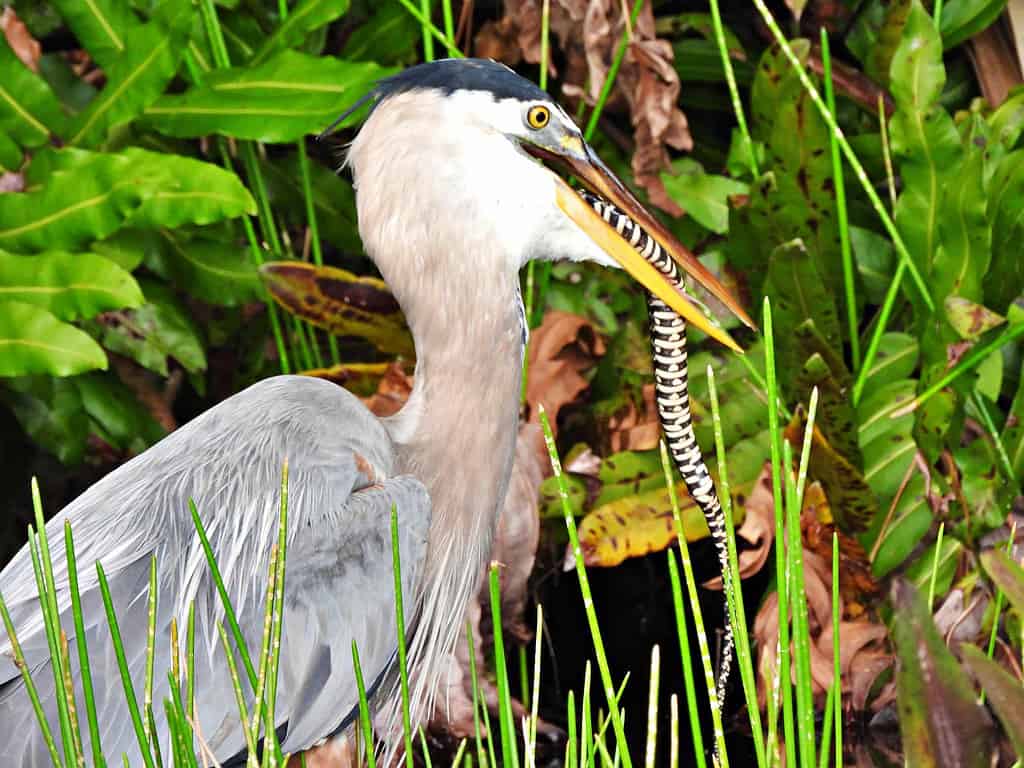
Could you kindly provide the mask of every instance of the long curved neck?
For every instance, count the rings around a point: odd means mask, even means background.
[[[431,307],[413,302],[407,315],[418,352],[413,391],[406,406],[387,423],[396,442],[398,471],[414,475],[429,489],[432,506],[430,552],[425,576],[428,583],[444,578],[449,567],[479,571],[489,555],[493,534],[510,475],[517,431],[523,348],[522,312],[517,275],[492,273],[464,283],[441,276],[434,285],[416,285],[417,294],[435,297]],[[466,553],[473,553],[473,563],[465,562]],[[450,553],[461,553],[453,563]]]
[[[396,470],[417,477],[428,488],[432,509],[428,551],[419,588],[419,621],[410,656],[427,675],[414,684],[429,708],[441,681],[436,676],[446,667],[440,661],[464,635],[464,613],[490,555],[497,522],[510,477],[517,435],[524,337],[522,308],[516,271],[495,270],[488,273],[447,275],[436,272],[424,274],[413,290],[420,301],[403,301],[400,288],[396,296],[408,310],[406,314],[416,344],[417,360],[413,391],[405,407],[386,423],[396,443]],[[431,306],[423,306],[423,296],[431,296]]]

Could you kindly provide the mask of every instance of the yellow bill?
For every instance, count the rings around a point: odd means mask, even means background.
[[[653,266],[647,261],[605,221],[569,186],[559,179],[556,185],[556,201],[562,212],[581,228],[594,242],[644,287],[683,317],[686,321],[728,347],[738,352],[743,351],[726,331],[712,324],[703,313],[678,287],[674,286]],[[635,220],[633,212],[629,211],[629,216]],[[709,277],[716,283],[715,278],[708,273]]]

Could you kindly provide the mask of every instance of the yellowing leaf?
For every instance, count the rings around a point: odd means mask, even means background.
[[[579,527],[579,537],[585,565],[611,567],[630,557],[640,556],[665,549],[676,539],[676,531],[668,490],[663,488],[638,495],[618,499],[598,507],[585,517]],[[702,512],[689,495],[684,484],[679,482],[677,489],[684,532],[688,541],[697,541],[710,534]],[[734,504],[734,510],[738,515],[737,524],[742,521],[743,506]],[[566,564],[572,566],[572,553],[570,548],[566,556]]]

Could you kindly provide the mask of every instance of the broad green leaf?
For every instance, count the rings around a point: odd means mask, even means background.
[[[7,134],[0,130],[0,172],[13,172],[18,170],[22,164],[24,156],[19,146]]]
[[[816,332],[824,347],[841,348],[842,341],[835,302],[822,269],[800,239],[779,246],[771,252],[764,292],[772,298],[773,313],[780,328],[795,329],[808,320],[812,321]],[[799,391],[796,386],[798,375],[808,355],[815,351],[807,348],[794,333],[780,334],[777,343],[777,362],[780,373],[780,383],[787,400],[794,402],[806,398],[808,393]]]
[[[885,5],[885,12],[880,26],[876,32],[876,38],[868,50],[864,62],[864,73],[884,87],[890,85],[890,66],[900,42],[912,5],[911,0],[898,0]]]
[[[79,463],[84,456],[89,430],[89,419],[84,410],[79,392],[73,379],[64,379],[51,376],[32,376],[4,380],[0,385],[0,400],[9,407],[22,428],[33,441],[54,455],[64,464],[71,465]]]
[[[1024,613],[1024,569],[1000,548],[986,550],[981,556],[982,563],[987,573],[1007,597],[1018,612]]]
[[[137,229],[129,227],[125,227],[109,237],[91,244],[91,250],[119,266],[126,271],[134,271],[143,261],[147,253],[159,247],[159,240],[160,236],[158,231]]]
[[[875,304],[881,304],[892,280],[895,269],[895,255],[893,245],[889,239],[870,230],[852,225],[849,229],[851,246],[856,262],[857,269],[868,301]]]
[[[858,440],[866,456],[866,445],[884,436],[890,437],[894,443],[898,440],[908,440],[913,427],[914,418],[911,412],[894,419],[892,415],[913,400],[916,393],[916,381],[909,379],[900,379],[872,389],[871,393],[862,398],[858,407]]]
[[[145,110],[144,124],[154,130],[175,137],[199,137],[212,133],[267,142],[293,141],[311,133],[319,133],[369,90],[376,81],[392,71],[368,62],[348,62],[330,57],[314,57],[285,49],[258,66],[220,70],[209,73],[201,87],[195,87],[179,95],[166,95]],[[349,124],[358,120],[358,114],[347,118]]]
[[[373,277],[359,277],[344,270],[331,267],[319,267],[299,262],[268,262],[261,267],[260,272],[273,298],[288,311],[335,335],[363,337],[383,351],[410,357],[414,354],[414,347],[400,307],[384,282]]]
[[[989,215],[992,222],[992,256],[990,268],[984,282],[985,305],[998,312],[1004,312],[1010,304],[1024,289],[1024,260],[1020,252],[1020,244],[1024,236],[1024,218],[1020,215],[1024,206],[1024,150],[1018,150],[1005,156],[996,169],[989,186]]]
[[[991,228],[986,216],[987,200],[983,180],[985,153],[972,143],[965,152],[955,182],[946,185],[942,199],[938,230],[940,247],[935,256],[929,287],[938,307],[947,296],[955,295],[971,301],[982,301],[982,277],[988,272],[991,256]]]
[[[947,320],[963,339],[975,341],[983,334],[1006,322],[1004,317],[979,304],[959,296],[949,296],[945,299],[944,308]]]
[[[13,52],[4,36],[0,34],[0,132],[7,134],[12,140],[23,147],[30,148],[47,144],[53,136],[62,133],[66,120],[60,103],[43,79],[25,67]]]
[[[75,250],[109,236],[125,224],[175,227],[185,223],[204,224],[254,211],[255,207],[251,197],[234,174],[211,164],[179,156],[131,148],[116,154],[97,153],[71,148],[38,153],[28,171],[30,191],[18,194],[0,195],[0,248],[17,251]]]
[[[750,186],[750,216],[758,237],[762,259],[769,257],[772,248],[800,239],[817,268],[825,288],[837,296],[842,290],[842,271],[828,130],[793,68],[778,48],[772,46],[762,57],[752,91],[755,136],[764,138],[770,170]],[[794,50],[806,67],[810,48],[807,40],[793,41]],[[815,320],[821,332],[830,337],[831,330]]]
[[[661,173],[661,178],[669,194],[685,211],[691,217],[704,227],[718,234],[724,234],[728,231],[729,213],[729,197],[744,195],[749,191],[747,185],[726,177],[706,174],[698,163],[687,157],[672,163],[672,173]]]
[[[103,351],[88,334],[69,324],[62,322],[48,312],[36,306],[19,302],[0,302],[0,376],[11,377],[39,374],[49,374],[57,376],[68,376],[90,370],[107,368],[107,360]]]
[[[943,217],[943,201],[948,185],[960,184],[960,165],[964,152],[952,119],[937,103],[945,81],[941,42],[931,19],[917,0],[913,4],[891,66],[892,93],[898,108],[890,123],[893,152],[899,162],[899,171],[903,185],[895,210],[895,219],[909,251],[923,275],[930,276],[937,253]],[[923,306],[919,297],[913,291],[910,296],[920,311]],[[976,220],[972,209],[968,216],[971,232]],[[944,294],[935,296],[938,305],[945,298]]]
[[[954,580],[960,558],[964,551],[963,545],[951,535],[944,535],[940,552],[936,561],[937,541],[928,546],[906,569],[905,574],[920,592],[927,595],[934,570],[935,576],[935,595],[946,595]]]
[[[65,321],[91,317],[105,311],[142,305],[143,296],[132,275],[98,254],[86,253],[47,252],[35,255],[16,255],[0,251],[0,301],[14,301],[34,305],[48,311],[61,320]]]
[[[111,155],[81,168],[62,174],[60,178],[38,189],[24,193],[0,195],[0,248],[17,251],[76,250],[93,240],[103,238],[117,230],[129,214],[141,203],[142,193],[132,176],[125,174],[123,164],[117,156]]]
[[[1024,487],[1024,375],[1021,375],[1017,392],[1014,398],[1000,437],[1014,471],[1016,479],[1020,485]]]
[[[919,355],[918,341],[912,335],[896,332],[891,332],[883,335],[880,341],[876,358],[868,372],[865,380],[864,395],[867,396],[890,383],[909,377],[917,366]],[[868,414],[872,413],[869,409]]]
[[[681,13],[672,15],[661,16],[656,19],[656,29],[660,37],[665,35],[678,36],[690,31],[696,32],[707,41],[716,42],[712,13]],[[746,61],[746,53],[740,40],[728,26],[723,25],[722,29],[724,42],[730,58],[740,61]]]
[[[894,583],[891,599],[898,619],[891,623],[900,663],[897,674],[897,700],[903,750],[907,764],[919,768],[983,768],[989,765],[993,741],[992,724],[984,709],[977,702],[969,680],[939,634],[924,601],[910,583],[901,579]]]
[[[813,320],[805,320],[792,330],[799,359],[804,361],[793,377],[793,394],[800,403],[807,402],[813,389],[817,388],[819,392],[819,414],[815,423],[834,450],[841,454],[855,467],[861,467],[862,460],[857,439],[856,418],[849,395],[853,386],[853,380],[838,349],[827,341],[818,331]],[[833,499],[833,507],[838,503]]]
[[[144,179],[139,181],[145,191],[141,204],[129,217],[126,224],[137,227],[178,227],[185,224],[205,225],[246,214],[254,215],[257,211],[254,199],[237,175],[216,165],[185,156],[128,148],[119,153]]]
[[[163,376],[168,374],[167,358],[175,358],[189,373],[195,373],[206,369],[206,358],[199,330],[170,290],[155,281],[141,280],[140,284],[147,302],[138,309],[108,313],[99,320],[86,323],[91,332],[109,350],[130,357],[143,366]]]
[[[962,43],[990,26],[1002,13],[1007,4],[1007,0],[951,0],[943,5],[940,27],[944,49],[948,50]]]
[[[130,46],[106,69],[107,83],[91,104],[72,121],[67,130],[69,145],[92,146],[104,141],[110,129],[127,122],[141,114],[143,109],[160,96],[176,73],[180,64],[191,23],[191,5],[184,2],[178,15],[167,26],[156,19],[133,31]]]
[[[909,431],[888,431],[866,443],[861,444],[864,458],[864,477],[879,498],[880,506],[885,507],[896,494],[916,455],[917,447]]]
[[[875,519],[878,508],[877,500],[860,470],[832,445],[816,423],[812,435],[812,449],[808,474],[823,486],[837,524],[845,532],[851,533],[863,530]],[[802,407],[797,409],[794,419],[785,432],[786,437],[792,445],[801,445],[806,431],[806,415]]]
[[[188,239],[172,231],[164,229],[161,233],[160,248],[152,253],[147,262],[148,267],[194,297],[213,304],[232,306],[262,299],[265,294],[247,245],[204,238]]]
[[[248,65],[253,66],[261,64],[272,54],[284,48],[293,47],[302,42],[308,33],[333,21],[344,14],[349,8],[350,0],[303,0],[290,9],[286,18],[280,22],[274,32],[252,58]]]
[[[79,390],[84,408],[102,438],[118,449],[134,454],[140,453],[165,436],[166,432],[137,400],[131,390],[111,375],[90,374],[77,377],[73,380]]]
[[[378,3],[372,11],[372,15],[352,31],[340,53],[340,57],[349,61],[372,61],[384,64],[405,62],[416,55],[416,46],[422,35],[420,24],[400,3]]]
[[[332,170],[310,158],[309,169],[314,204],[320,235],[347,253],[362,253],[362,243],[358,233],[354,192],[350,183]],[[263,168],[272,204],[276,213],[297,227],[307,226],[305,203],[297,153],[292,153],[285,157],[268,161]]]
[[[555,477],[549,477],[542,482],[540,488],[539,515],[543,518],[553,518],[560,519],[564,516],[559,486]],[[587,493],[584,481],[577,476],[568,473],[565,477],[568,487],[568,501],[571,512],[576,518],[583,515]]]
[[[53,3],[76,38],[88,51],[91,56],[105,69],[114,65],[119,57],[133,45],[142,24],[132,11],[129,3],[121,0],[53,0]]]
[[[988,124],[995,139],[1001,143],[1006,150],[1014,149],[1024,128],[1024,88],[1016,87],[1003,103],[988,117]]]
[[[1020,680],[1006,672],[999,664],[988,658],[982,650],[966,642],[960,647],[964,663],[970,673],[980,684],[1010,739],[1017,754],[1024,754],[1024,689],[1021,685]]]
[[[715,43],[709,40],[690,38],[684,38],[673,42],[674,66],[681,81],[691,84],[702,83],[720,84],[725,82],[725,75],[720,54]],[[754,70],[749,62],[733,60],[733,65],[735,78],[741,86],[749,85],[754,77]],[[687,98],[686,92],[695,89],[693,85],[683,89],[683,98]],[[728,111],[727,102],[723,104],[719,94],[719,104]],[[715,108],[712,103],[708,107]]]

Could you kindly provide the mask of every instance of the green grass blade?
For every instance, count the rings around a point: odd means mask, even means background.
[[[608,71],[597,101],[590,115],[584,134],[585,140],[589,142],[593,136],[604,107],[610,95],[630,41],[631,33],[643,4],[643,0],[636,0],[631,13],[629,21],[625,28],[614,57]]]
[[[698,703],[692,667],[692,659],[686,623],[685,608],[682,595],[682,588],[673,550],[668,548],[667,555],[677,632],[679,642],[690,728],[693,744],[695,768],[706,768],[706,762],[701,723],[698,708]]]
[[[70,522],[65,521],[64,527],[65,549],[68,571],[69,589],[76,644],[79,661],[79,677],[81,682],[89,732],[93,765],[100,768],[106,765],[103,755],[96,708],[94,689],[88,653],[87,641],[82,610],[76,559]]]
[[[17,638],[16,631],[2,595],[0,595],[0,613],[11,645],[13,660],[19,670],[38,722],[42,734],[54,766],[59,766],[63,765],[52,731],[45,715],[37,689]]]
[[[793,636],[796,667],[796,687],[797,727],[800,764],[804,768],[814,768],[816,762],[815,749],[815,718],[810,656],[810,634],[802,555],[803,550],[800,521],[803,497],[809,462],[814,424],[818,402],[818,391],[816,386],[811,394],[806,427],[796,482],[791,481],[792,476],[787,467],[788,488],[787,521],[789,570],[792,589],[790,593],[793,622]]]
[[[434,53],[433,38],[430,29],[429,21],[431,14],[431,0],[420,0],[420,10],[422,17],[428,21],[428,23],[421,22],[424,57],[425,61],[429,62],[434,60]]]
[[[256,735],[250,727],[250,719],[235,660],[233,651],[226,632],[222,623],[218,622],[217,627],[222,643],[235,697],[246,745],[250,758],[254,758],[257,753]]]
[[[479,688],[479,681],[476,666],[476,651],[473,636],[472,625],[467,620],[466,629],[468,654],[472,686],[474,731],[478,761],[481,767],[494,764],[493,746],[489,764],[484,749],[483,735],[481,730],[480,711],[481,698]]]
[[[402,701],[402,717],[405,748],[405,761],[408,768],[413,767],[413,745],[410,709],[405,623],[401,575],[401,568],[398,529],[397,506],[393,504],[391,511],[391,533],[395,602],[398,663]]]
[[[568,500],[568,489],[545,409],[540,405],[539,416],[554,474],[558,486],[564,517],[568,530],[575,561],[575,566],[582,593],[591,636],[606,698],[611,710],[612,724],[618,744],[622,745],[623,763],[627,768],[632,768],[632,761],[629,753],[622,721],[615,703],[614,689],[602,638],[593,605],[593,601],[584,563],[575,522]]]
[[[647,722],[647,736],[645,754],[645,768],[654,768],[656,755],[658,711],[658,699],[660,668],[660,656],[659,647],[656,643],[652,648],[651,653]]]
[[[999,432],[996,427],[990,412],[983,396],[975,390],[970,395],[971,400],[981,419],[982,423],[992,442],[1001,472],[1006,480],[1015,485],[1017,484],[1015,472]]]
[[[143,704],[143,711],[148,714],[145,723],[147,739],[153,744],[156,736],[155,730],[150,728],[149,717],[152,710],[153,696],[155,639],[155,633],[157,602],[157,563],[155,553],[150,560],[150,570],[147,621],[146,648],[146,659]]]
[[[853,371],[860,369],[860,344],[858,328],[859,320],[857,313],[855,278],[849,230],[844,178],[841,153],[835,134],[830,131],[830,147],[840,241],[847,314]],[[820,31],[824,89],[827,108],[834,118],[836,114],[835,100],[828,32],[823,26]]]
[[[942,547],[945,521],[939,523],[940,524],[937,536],[935,554],[933,560],[929,581],[928,600],[927,604],[930,611],[934,605],[935,589],[938,568]]]
[[[718,49],[733,109],[734,115],[748,155],[748,162],[753,176],[756,180],[760,175],[753,142],[748,127],[739,93],[734,70],[728,50],[720,14],[718,0],[710,0],[710,10],[715,41]]]
[[[464,54],[455,46],[454,41],[449,41],[445,35],[415,6],[408,0],[398,0],[408,12],[421,23],[422,27],[428,30],[435,40],[438,40],[446,49],[449,56],[455,58],[463,58]]]
[[[264,760],[269,755],[271,768],[275,768],[284,763],[276,730],[276,704],[279,676],[281,644],[283,629],[284,593],[286,573],[289,464],[286,458],[283,463],[280,492],[281,496],[276,560],[274,564],[275,568],[272,627],[272,636],[267,665],[268,673],[268,682],[264,707],[266,714],[266,731],[264,741]]]
[[[661,458],[665,481],[670,500],[690,606],[690,611],[694,618],[709,704],[713,723],[715,750],[715,762],[721,768],[728,768],[729,762],[724,736],[721,707],[717,693],[717,683],[697,591],[697,587],[683,525],[668,453],[664,440],[660,444]]]
[[[519,760],[515,726],[512,712],[508,673],[505,656],[501,618],[500,578],[497,564],[492,564],[489,573],[491,608],[494,633],[495,671],[499,705],[499,719],[502,744],[503,766],[519,766]]]
[[[776,539],[775,555],[779,635],[778,671],[780,691],[779,699],[783,712],[783,726],[787,752],[794,747],[795,742],[789,661],[790,646],[789,641],[787,566],[785,548],[782,544],[785,540],[782,468],[782,437],[777,406],[778,388],[775,364],[775,350],[770,299],[766,296],[764,300],[764,314],[763,329],[765,340],[766,380],[768,391],[768,409],[773,497],[776,523]],[[796,765],[795,754],[790,757],[786,765]]]
[[[105,610],[112,643],[120,672],[125,697],[144,763],[149,768],[155,768],[133,684],[127,662],[123,643],[106,576],[101,564],[97,561],[96,566],[100,590]]]
[[[30,548],[48,645],[54,682],[55,701],[57,705],[60,730],[65,761],[70,765],[75,763],[74,745],[69,708],[65,696],[61,695],[64,688],[64,672],[61,655],[60,642],[61,631],[59,606],[57,602],[51,555],[49,550],[47,534],[37,479],[33,477],[31,481],[31,493],[36,526],[34,535],[30,529]]]
[[[567,723],[567,737],[565,759],[564,765],[568,768],[575,768],[578,764],[577,756],[576,709],[574,691],[570,690],[567,697],[566,717]]]
[[[708,384],[719,476],[718,483],[725,524],[730,568],[731,587],[725,592],[734,630],[735,650],[749,718],[757,765],[763,768],[767,763],[760,709],[757,699],[756,679],[743,598],[733,518],[732,502],[727,465],[723,426],[721,416],[715,376],[712,366],[708,365],[706,372]],[[776,400],[777,406],[783,406]]]
[[[452,46],[455,42],[455,31],[451,0],[442,0],[443,17],[445,28],[445,38]]]
[[[833,677],[836,694],[834,701],[833,724],[835,731],[835,767],[840,768],[843,764],[843,745],[842,732],[843,728],[840,641],[840,626],[841,620],[840,597],[840,586],[839,551],[838,534],[833,530],[832,565],[832,598],[833,620]]]
[[[372,728],[367,697],[356,643],[353,639],[352,650],[353,666],[356,678],[359,700],[359,712],[362,734],[366,749],[366,763],[369,768],[375,768],[376,762]]]
[[[257,677],[236,614],[227,591],[214,554],[194,501],[190,497],[189,507],[195,529],[200,540],[208,566],[227,618],[229,627],[244,666],[252,690],[256,691]]]
[[[945,373],[942,377],[920,394],[910,403],[892,414],[892,418],[897,418],[918,408],[941,390],[955,381],[961,376],[974,368],[992,353],[1024,335],[1024,321],[1009,326],[995,338],[983,345],[976,345],[952,368]]]

